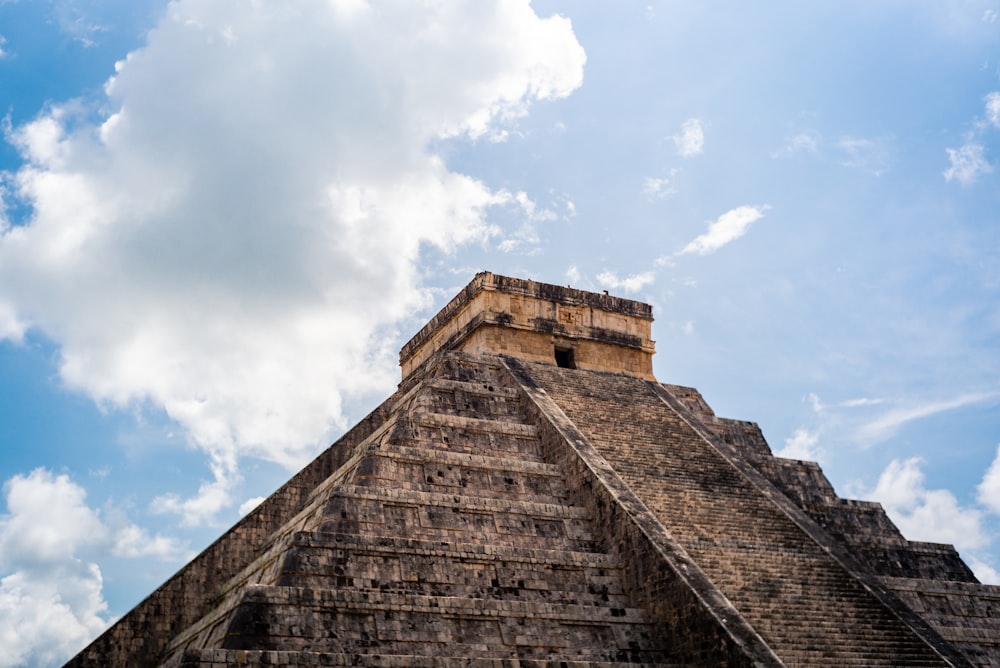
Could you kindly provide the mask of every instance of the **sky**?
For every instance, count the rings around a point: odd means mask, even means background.
[[[487,0],[0,0],[0,646],[0,667],[60,665],[394,391],[400,346],[480,270],[615,294],[653,304],[656,378],[698,388],[719,416],[757,421],[775,454],[819,461],[841,496],[880,501],[908,539],[953,543],[983,582],[1000,580],[1000,0],[774,0],[764,9],[732,0],[631,2]]]

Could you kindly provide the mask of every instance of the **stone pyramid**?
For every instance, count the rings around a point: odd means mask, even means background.
[[[462,668],[680,666],[1000,666],[1000,588],[979,584],[951,546],[906,541],[877,504],[840,499],[815,463],[774,458],[755,423],[717,418],[695,389],[658,383],[652,375],[651,307],[644,303],[482,272],[401,349],[402,381],[397,392],[71,661],[70,666],[146,666],[218,668],[224,666],[346,666]]]

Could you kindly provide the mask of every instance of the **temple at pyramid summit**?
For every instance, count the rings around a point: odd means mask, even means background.
[[[395,393],[243,519],[70,661],[70,667],[143,666],[218,668],[225,666],[349,666],[443,668],[698,666],[1000,666],[1000,587],[980,584],[952,546],[905,540],[877,503],[840,499],[816,463],[774,457],[756,423],[717,417],[696,389],[658,382],[652,373],[651,306],[637,301],[481,272],[400,351],[402,379]]]

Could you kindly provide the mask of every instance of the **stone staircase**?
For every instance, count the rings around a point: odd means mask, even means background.
[[[779,491],[766,492],[705,439],[645,381],[631,377],[529,364],[530,376],[607,460],[614,462],[615,470],[787,666],[936,666],[965,663],[961,658],[945,660],[900,619],[899,613],[863,585],[808,532],[823,532],[815,524],[807,531],[774,501]]]
[[[607,668],[634,664],[671,665],[660,635],[642,610],[629,607],[617,558],[597,550],[592,519],[585,509],[570,505],[559,469],[542,459],[537,426],[523,422],[520,392],[501,387],[499,365],[450,356],[399,400],[394,416],[357,447],[347,463],[314,491],[302,510],[273,536],[257,558],[222,587],[213,610],[173,639],[159,665],[173,667],[305,665],[342,666],[526,667]]]

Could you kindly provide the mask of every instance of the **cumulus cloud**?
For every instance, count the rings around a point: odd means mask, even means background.
[[[1000,515],[1000,446],[998,446],[996,457],[985,474],[983,479],[977,488],[978,496],[978,501],[989,509],[993,513]]]
[[[260,505],[267,498],[260,496],[245,500],[239,507],[239,515],[242,517]]]
[[[995,391],[984,393],[968,393],[950,399],[933,401],[892,409],[861,426],[857,433],[857,438],[863,442],[871,444],[884,441],[892,437],[904,426],[911,422],[943,412],[995,399],[998,395]],[[873,401],[868,404],[882,403]]]
[[[15,476],[4,485],[8,513],[0,517],[0,636],[5,651],[0,656],[0,667],[27,665],[59,665],[111,623],[102,591],[103,582],[99,566],[90,559],[98,555],[133,557],[153,555],[172,559],[180,554],[181,547],[171,539],[155,536],[128,522],[121,512],[110,510],[99,512],[86,505],[85,491],[64,475],[54,475],[42,468],[28,474]]]
[[[966,562],[982,584],[1000,585],[1000,572],[995,568],[985,561],[975,556],[970,556],[965,558]]]
[[[959,550],[973,550],[984,546],[989,542],[982,525],[983,515],[979,509],[960,505],[951,491],[943,489],[925,489],[922,467],[923,462],[919,457],[902,460],[893,460],[882,473],[871,496],[881,503],[907,539],[954,544]]]
[[[533,101],[564,97],[581,84],[584,54],[566,18],[537,16],[526,0],[495,0],[474,3],[396,2],[262,2],[177,0],[148,36],[146,45],[119,62],[96,112],[58,105],[8,134],[27,162],[14,177],[18,195],[33,210],[28,224],[8,227],[0,238],[0,335],[13,336],[26,327],[38,328],[61,345],[60,373],[67,384],[110,406],[150,402],[163,408],[210,457],[212,476],[196,499],[162,498],[156,507],[200,523],[229,503],[240,456],[256,456],[294,467],[306,461],[343,422],[343,399],[392,387],[397,373],[388,341],[395,323],[429,303],[415,267],[423,247],[447,251],[495,233],[486,216],[492,207],[509,205],[510,195],[450,169],[433,149],[444,140],[484,138],[517,122]]]
[[[785,439],[783,448],[775,452],[775,456],[786,458],[812,461],[816,461],[822,453],[818,447],[819,434],[804,428],[799,428],[789,437]]]
[[[695,253],[701,255],[706,255],[743,236],[752,223],[762,218],[770,206],[765,204],[758,206],[742,206],[724,213],[715,221],[710,223],[707,232],[699,236],[689,243],[679,254],[686,254]]]
[[[629,275],[623,278],[618,277],[615,273],[609,271],[605,271],[595,277],[599,285],[608,290],[620,290],[626,293],[633,293],[652,283],[655,279],[655,272],[650,271]]]
[[[957,149],[946,148],[950,165],[943,173],[945,180],[949,182],[956,181],[962,185],[971,185],[983,174],[992,172],[993,168],[984,156],[984,146],[977,144],[966,144]]]
[[[692,118],[685,121],[682,125],[679,133],[671,137],[676,146],[678,154],[682,157],[692,157],[702,153],[704,144],[704,133],[700,119],[696,118]]]

